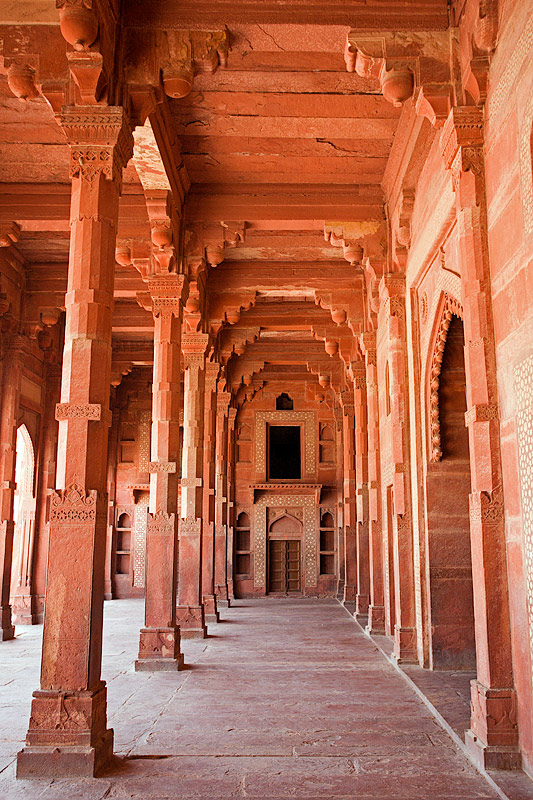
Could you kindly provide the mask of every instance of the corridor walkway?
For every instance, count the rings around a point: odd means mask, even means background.
[[[108,683],[109,721],[115,732],[115,749],[120,757],[114,770],[100,779],[56,782],[15,781],[13,759],[25,735],[31,692],[38,685],[40,628],[18,628],[19,638],[0,645],[0,800],[127,800],[193,800],[225,800],[231,798],[334,800],[381,798],[388,800],[428,800],[494,798],[498,796],[465,759],[409,687],[335,600],[239,600],[233,609],[223,610],[224,623],[209,628],[214,635],[202,642],[183,643],[189,669],[177,674],[134,673],[133,666],[143,611],[143,601],[113,601],[106,603],[103,676]]]

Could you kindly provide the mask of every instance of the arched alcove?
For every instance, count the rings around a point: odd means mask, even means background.
[[[475,646],[469,508],[469,496],[471,484],[468,431],[465,426],[466,398],[466,378],[464,356],[464,331],[459,306],[453,299],[445,298],[435,341],[429,387],[431,432],[430,455],[426,483],[427,521],[429,652],[430,666],[435,669],[475,669]]]

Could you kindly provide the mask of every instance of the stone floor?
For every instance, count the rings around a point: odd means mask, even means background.
[[[115,750],[120,757],[113,770],[100,779],[71,781],[15,781],[13,760],[25,737],[32,688],[38,687],[40,628],[19,628],[16,640],[0,645],[0,800],[101,800],[105,798],[149,800],[225,800],[229,798],[332,800],[383,798],[390,800],[452,800],[502,797],[469,763],[398,672],[336,601],[268,599],[238,601],[234,608],[222,611],[224,622],[210,628],[212,635],[203,642],[183,643],[188,669],[174,674],[134,673],[133,667],[143,610],[142,600],[106,602],[103,675],[108,684],[109,720],[115,731]]]

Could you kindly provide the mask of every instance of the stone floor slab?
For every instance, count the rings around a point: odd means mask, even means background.
[[[105,606],[103,676],[108,685],[109,721],[114,728],[117,758],[112,770],[98,780],[15,781],[13,760],[25,735],[32,690],[37,686],[40,651],[40,628],[22,629],[16,639],[0,646],[0,800],[127,800],[227,800],[246,796],[255,800],[343,800],[384,798],[391,800],[467,800],[497,798],[498,794],[474,769],[424,705],[380,651],[334,600],[270,599],[241,601],[222,612],[223,622],[210,628],[211,636],[200,642],[182,642],[188,668],[178,673],[135,673],[133,666],[143,614],[143,601],[110,601]]]

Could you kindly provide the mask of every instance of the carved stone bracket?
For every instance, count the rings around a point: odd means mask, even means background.
[[[433,126],[440,127],[448,115],[452,100],[452,89],[449,65],[450,61],[451,42],[449,32],[418,32],[407,35],[390,32],[361,33],[358,29],[348,32],[345,54],[346,69],[363,77],[374,77],[379,80],[383,96],[394,105],[399,107],[411,97],[417,113],[428,118]],[[442,55],[440,59],[435,56],[437,52]]]

